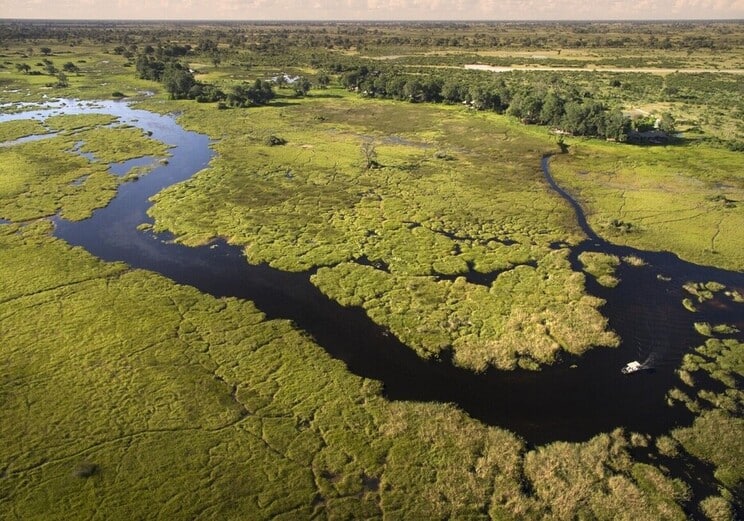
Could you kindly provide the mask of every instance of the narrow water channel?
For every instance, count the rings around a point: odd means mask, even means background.
[[[100,112],[118,116],[120,121],[152,132],[152,137],[172,146],[170,160],[139,180],[122,186],[113,202],[83,222],[69,222],[57,217],[55,235],[71,244],[81,246],[104,260],[125,262],[134,267],[158,272],[180,284],[190,285],[216,297],[231,296],[253,301],[268,317],[288,319],[315,339],[330,355],[345,362],[353,374],[382,381],[387,399],[454,403],[476,419],[511,430],[535,445],[557,440],[582,441],[617,427],[654,435],[691,422],[694,417],[681,406],[669,407],[664,396],[679,381],[674,373],[684,353],[705,341],[691,327],[694,321],[735,323],[744,330],[744,317],[736,317],[724,301],[703,306],[699,314],[691,314],[682,307],[682,283],[713,280],[744,290],[744,274],[689,264],[670,254],[646,252],[609,244],[592,232],[580,207],[550,176],[548,158],[542,160],[546,180],[574,209],[588,239],[571,252],[572,264],[578,268],[578,255],[585,250],[641,257],[648,265],[639,268],[619,267],[620,285],[608,290],[587,279],[588,291],[608,301],[602,310],[623,340],[620,349],[595,349],[579,358],[567,356],[562,362],[538,372],[490,370],[481,375],[457,368],[447,359],[426,361],[371,321],[360,308],[344,308],[323,295],[309,280],[311,273],[288,273],[263,265],[248,265],[240,249],[219,241],[207,247],[192,248],[168,242],[167,238],[136,230],[139,224],[151,222],[146,213],[150,197],[171,184],[183,181],[205,167],[213,155],[208,137],[183,130],[173,118],[135,109],[122,102],[87,104],[65,101],[55,112],[39,110],[31,114],[40,119],[54,113]],[[642,360],[652,357],[654,370],[623,376],[619,369],[630,360]]]

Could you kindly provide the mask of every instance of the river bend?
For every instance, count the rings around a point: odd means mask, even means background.
[[[71,222],[55,217],[55,235],[107,261],[123,261],[132,266],[157,272],[180,284],[186,284],[217,297],[234,297],[251,300],[269,318],[288,319],[315,339],[330,355],[345,362],[350,372],[382,381],[387,399],[454,403],[476,419],[511,430],[535,445],[558,440],[581,441],[618,427],[654,435],[691,422],[694,417],[681,406],[669,407],[664,396],[679,381],[674,372],[683,354],[704,341],[692,328],[693,320],[736,324],[744,330],[744,322],[723,301],[706,307],[693,316],[680,305],[684,282],[713,280],[744,290],[744,274],[690,264],[671,254],[647,252],[608,243],[591,231],[580,205],[554,181],[549,172],[549,158],[543,158],[542,165],[547,183],[574,208],[579,223],[588,238],[570,253],[573,267],[579,269],[578,255],[585,250],[641,257],[648,265],[639,268],[619,267],[620,284],[614,289],[603,288],[587,277],[587,290],[607,301],[602,310],[623,340],[619,349],[594,349],[580,357],[566,356],[560,363],[537,372],[489,370],[479,375],[452,365],[449,359],[424,360],[371,321],[360,308],[345,308],[323,295],[310,281],[310,273],[288,273],[263,265],[248,265],[240,248],[218,241],[206,247],[187,247],[148,232],[138,231],[138,225],[152,221],[147,215],[150,197],[172,184],[184,181],[205,167],[213,156],[208,137],[182,129],[173,117],[136,109],[123,102],[84,103],[61,99],[57,105],[19,114],[0,115],[0,120],[30,118],[43,119],[53,114],[100,113],[116,115],[120,121],[152,133],[152,137],[171,146],[172,157],[136,182],[124,183],[111,203],[83,222]],[[626,377],[619,370],[628,360],[653,358],[655,370]]]

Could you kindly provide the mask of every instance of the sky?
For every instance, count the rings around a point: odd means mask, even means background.
[[[700,19],[744,19],[744,0],[456,0],[452,1],[430,0],[0,0],[0,18],[75,19],[147,19],[170,20],[617,20]]]

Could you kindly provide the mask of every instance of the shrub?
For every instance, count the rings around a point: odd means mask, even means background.
[[[99,472],[100,468],[97,464],[88,462],[80,462],[75,468],[74,472],[73,472],[76,477],[83,478],[87,478],[93,476]]]
[[[288,142],[285,139],[274,135],[269,135],[264,139],[264,143],[269,146],[279,146],[284,145]]]

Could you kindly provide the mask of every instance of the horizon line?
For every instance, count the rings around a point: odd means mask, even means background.
[[[627,18],[605,19],[598,18],[574,19],[442,19],[435,18],[429,19],[358,19],[354,18],[328,19],[309,18],[305,19],[291,19],[269,18],[264,19],[182,18],[165,19],[161,18],[18,18],[0,17],[0,23],[9,22],[44,22],[51,23],[90,22],[124,23],[128,22],[153,23],[317,23],[321,24],[344,23],[465,23],[473,24],[482,23],[603,23],[642,22],[646,23],[709,22],[744,23],[744,18]]]

